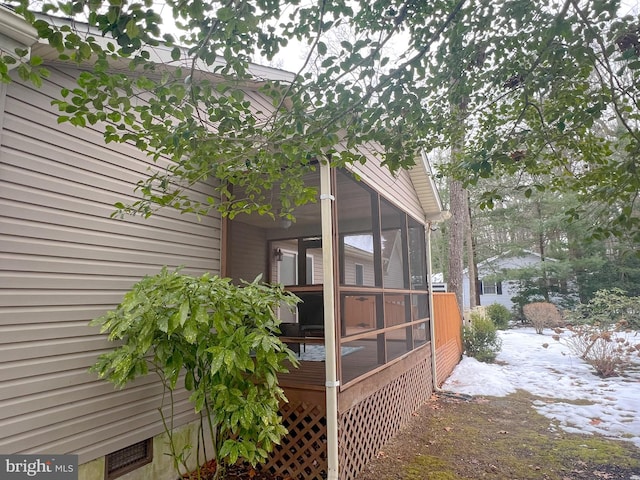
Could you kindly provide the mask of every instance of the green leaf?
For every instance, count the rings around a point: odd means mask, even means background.
[[[347,51],[352,51],[353,47],[353,45],[349,42],[345,40],[343,41],[341,41],[340,45]]]
[[[189,314],[190,310],[190,304],[188,299],[184,300],[180,307],[179,312],[179,324],[180,326],[184,326],[186,320]]]
[[[224,349],[217,347],[208,350],[213,354],[211,359],[210,372],[209,372],[212,376],[217,374],[224,363],[225,357],[224,353]]]
[[[195,319],[191,319],[184,326],[183,334],[187,342],[191,344],[198,342],[198,334],[199,332],[196,325]]]
[[[172,314],[173,315],[168,316],[167,333],[170,335],[175,332],[178,327],[179,325],[180,327],[180,312],[179,310]]]
[[[138,25],[134,19],[132,19],[127,22],[125,30],[126,33],[129,38],[132,39],[139,37],[140,33],[140,29]]]
[[[92,46],[87,43],[83,43],[79,46],[78,50],[80,54],[80,58],[83,59],[89,59],[92,53]]]
[[[235,100],[240,102],[241,101],[244,99],[244,92],[241,90],[233,90],[231,93],[232,98],[236,99]]]
[[[192,391],[194,388],[194,383],[195,383],[194,379],[194,375],[192,370],[188,370],[185,376],[185,389],[188,391]]]
[[[222,7],[217,10],[216,15],[219,20],[223,22],[226,22],[233,19],[235,17],[235,13],[233,9],[228,7]]]

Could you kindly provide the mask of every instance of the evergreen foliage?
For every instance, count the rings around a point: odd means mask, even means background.
[[[640,330],[640,296],[631,296],[625,291],[619,288],[598,290],[588,302],[577,305],[575,309],[567,313],[567,321],[571,323],[578,324],[600,325],[609,328],[616,326],[620,328],[628,328],[636,330]]]
[[[488,317],[492,320],[497,329],[503,330],[508,328],[512,315],[508,308],[498,303],[494,303],[486,307],[486,313]]]
[[[179,451],[172,441],[174,402],[173,391],[182,386],[191,393],[189,400],[201,417],[201,428],[208,429],[218,467],[217,475],[222,475],[226,464],[233,464],[240,458],[253,464],[263,461],[286,432],[279,415],[279,402],[286,400],[277,380],[277,374],[286,371],[287,362],[296,365],[295,355],[277,338],[279,321],[274,312],[283,305],[294,306],[298,299],[278,286],[268,286],[255,281],[241,287],[233,285],[230,280],[208,275],[195,278],[165,269],[158,275],[145,277],[128,292],[116,309],[93,321],[117,345],[110,351],[101,355],[91,370],[120,388],[149,372],[158,374],[170,403],[160,409],[167,433],[176,470],[186,469],[186,460],[191,450]]]
[[[463,341],[465,353],[469,356],[475,358],[479,361],[489,363],[493,362],[501,348],[502,343],[498,335],[496,327],[490,318],[476,312],[471,313],[471,320],[470,325],[463,328]]]

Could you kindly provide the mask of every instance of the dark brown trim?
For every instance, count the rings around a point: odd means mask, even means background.
[[[231,253],[231,222],[227,215],[221,215],[221,221],[220,225],[221,231],[221,236],[220,240],[221,244],[220,252],[220,277],[230,277],[231,272],[229,272],[229,260]],[[233,191],[233,185],[228,185],[231,192]]]
[[[427,322],[430,320],[428,318],[424,318],[388,327],[377,329],[372,329],[365,332],[342,337],[341,344],[345,344],[365,338],[370,337],[374,335],[402,329]]]
[[[383,287],[383,277],[382,254],[381,227],[381,220],[380,195],[376,192],[372,192],[371,197],[371,209],[373,242],[374,258],[374,282],[376,286]]]

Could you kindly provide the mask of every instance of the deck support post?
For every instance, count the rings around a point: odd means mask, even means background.
[[[429,309],[429,317],[431,353],[431,367],[433,390],[435,392],[439,391],[437,372],[437,360],[436,355],[437,351],[436,346],[436,338],[434,312],[433,299],[432,259],[431,244],[432,222],[429,220],[425,228],[426,232],[426,248],[427,278]]]
[[[441,210],[439,214],[431,218],[426,218],[427,222],[425,227],[426,233],[426,251],[427,273],[427,279],[429,306],[429,315],[431,354],[431,365],[433,381],[433,391],[437,392],[441,391],[438,385],[437,366],[436,352],[437,354],[435,324],[433,300],[432,243],[431,234],[436,229],[435,224],[445,221],[451,216],[450,212]]]
[[[335,274],[334,270],[332,204],[334,199],[331,188],[331,173],[329,161],[320,161],[320,192],[322,235],[323,265],[323,278],[324,328],[326,356],[325,369],[326,383],[325,387],[326,397],[327,445],[328,480],[337,480],[339,476],[338,429],[338,403],[337,399],[339,384],[337,372],[335,313]]]

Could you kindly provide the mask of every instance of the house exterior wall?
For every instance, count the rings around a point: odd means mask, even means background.
[[[154,166],[130,145],[105,145],[100,131],[90,128],[79,129],[67,124],[58,125],[56,112],[50,103],[64,85],[71,88],[75,70],[50,68],[51,77],[38,89],[17,82],[3,86],[0,101],[0,333],[0,450],[4,453],[77,453],[81,464],[163,432],[158,410],[163,389],[152,375],[139,379],[121,391],[87,371],[99,354],[114,347],[88,322],[119,303],[124,293],[142,276],[156,274],[162,266],[184,266],[184,273],[220,272],[220,218],[214,217],[197,218],[163,210],[147,220],[137,218],[111,219],[115,201],[131,201],[134,184]],[[186,391],[176,391],[176,425],[183,425],[195,419]],[[193,195],[203,195],[208,189],[204,186]]]
[[[383,283],[386,286],[398,287],[399,288],[404,285],[404,275],[408,266],[404,265],[403,261],[401,240],[397,239],[389,259],[389,264],[384,272]]]
[[[153,437],[152,452],[152,461],[118,477],[118,480],[176,480],[177,475],[169,446],[169,436],[165,433]],[[106,459],[104,456],[79,465],[78,474],[78,480],[105,480],[105,465]],[[172,433],[173,441],[179,449],[183,446],[198,444],[200,434],[197,421],[175,429]],[[192,470],[197,466],[197,456],[194,452],[187,460],[187,467]],[[212,452],[211,442],[207,441],[206,451]],[[200,459],[204,458],[205,449],[201,448]],[[185,469],[181,468],[183,474]],[[205,434],[205,439],[209,438]]]
[[[490,259],[478,264],[478,275],[480,282],[486,277],[495,275],[508,270],[517,269],[539,264],[542,261],[540,255],[530,252],[526,252],[521,255],[507,255]],[[519,282],[507,280],[502,282],[502,293],[484,293],[480,295],[480,306],[488,306],[495,303],[500,304],[511,310],[514,305],[512,299],[518,292]],[[466,309],[470,308],[469,279],[468,273],[466,270],[463,275],[463,304]],[[546,261],[556,261],[552,259],[546,259]]]
[[[313,272],[312,276],[314,284],[323,284],[323,255],[318,251],[308,254],[312,257]]]
[[[364,153],[369,150],[370,159],[364,164],[354,164],[348,167],[350,170],[365,180],[367,184],[379,192],[383,192],[386,199],[421,222],[425,220],[425,213],[421,205],[417,194],[409,174],[407,170],[401,169],[393,176],[387,167],[381,166],[379,157],[375,155],[369,147],[362,146],[358,149]]]
[[[375,285],[373,259],[371,258],[371,254],[367,253],[363,255],[347,251],[345,254],[344,265],[344,272],[345,284],[350,285],[356,285],[356,265],[362,265],[363,271],[363,285],[367,286],[371,286]]]
[[[224,273],[236,281],[244,280],[250,282],[254,280],[259,272],[263,274],[263,281],[268,280],[267,269],[268,262],[267,255],[267,244],[265,232],[263,229],[240,222],[233,222],[233,228],[229,229],[228,249],[229,251],[229,271]]]
[[[480,295],[480,306],[488,306],[496,303],[504,306],[508,309],[511,310],[513,306],[512,297],[518,293],[518,283],[514,281],[502,281],[502,293],[484,293]],[[469,293],[469,288],[468,277],[464,276],[464,290],[463,294],[464,298],[464,305],[466,311],[470,308]]]

